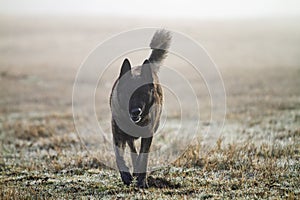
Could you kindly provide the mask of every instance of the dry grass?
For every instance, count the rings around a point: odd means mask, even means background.
[[[299,185],[300,181],[299,175],[300,167],[299,161],[300,139],[299,128],[289,132],[285,136],[281,135],[271,144],[264,143],[258,146],[252,142],[223,144],[223,140],[219,139],[214,148],[202,155],[200,141],[190,146],[181,157],[168,167],[150,173],[148,178],[150,189],[140,190],[133,186],[127,187],[123,185],[117,172],[107,168],[93,156],[81,148],[80,143],[72,131],[72,124],[68,124],[69,118],[53,117],[48,117],[48,124],[42,120],[24,123],[19,121],[2,126],[1,134],[2,140],[0,192],[1,199],[21,199],[33,198],[48,199],[85,197],[90,198],[133,198],[137,199],[162,198],[183,198],[187,197],[199,199],[220,198],[248,198],[252,199],[273,198],[297,199],[300,195]],[[283,137],[290,138],[288,142],[281,144]],[[57,120],[61,123],[49,123]],[[65,128],[58,128],[63,124]],[[11,132],[10,136],[5,134]]]

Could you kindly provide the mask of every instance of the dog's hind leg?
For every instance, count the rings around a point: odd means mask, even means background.
[[[135,171],[136,169],[135,174],[137,174],[137,183],[138,187],[145,188],[149,187],[148,186],[146,178],[147,169],[149,153],[150,148],[152,141],[152,137],[148,137],[150,138],[142,138],[140,152],[137,161]]]
[[[117,140],[115,137],[114,139],[114,151],[115,151],[117,167],[118,167],[122,180],[126,185],[130,185],[133,179],[131,173],[130,175],[129,169],[126,165],[124,158],[124,154],[126,143],[126,141],[122,140]]]

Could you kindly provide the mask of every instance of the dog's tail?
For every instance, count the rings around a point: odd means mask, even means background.
[[[167,51],[170,46],[171,40],[171,34],[170,32],[163,29],[156,31],[152,39],[150,45],[151,50],[152,48],[152,52],[150,56],[149,61],[153,63],[160,63],[165,59],[167,55]]]

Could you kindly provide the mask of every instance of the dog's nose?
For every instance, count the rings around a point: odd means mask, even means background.
[[[131,115],[134,116],[140,116],[142,112],[142,109],[140,108],[135,108],[131,110]]]

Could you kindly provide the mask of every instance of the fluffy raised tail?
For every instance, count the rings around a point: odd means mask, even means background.
[[[170,46],[171,40],[171,34],[170,32],[163,29],[156,31],[152,39],[150,45],[151,50],[152,48],[152,52],[150,56],[149,61],[153,63],[160,63],[165,59],[167,55],[167,51]]]

